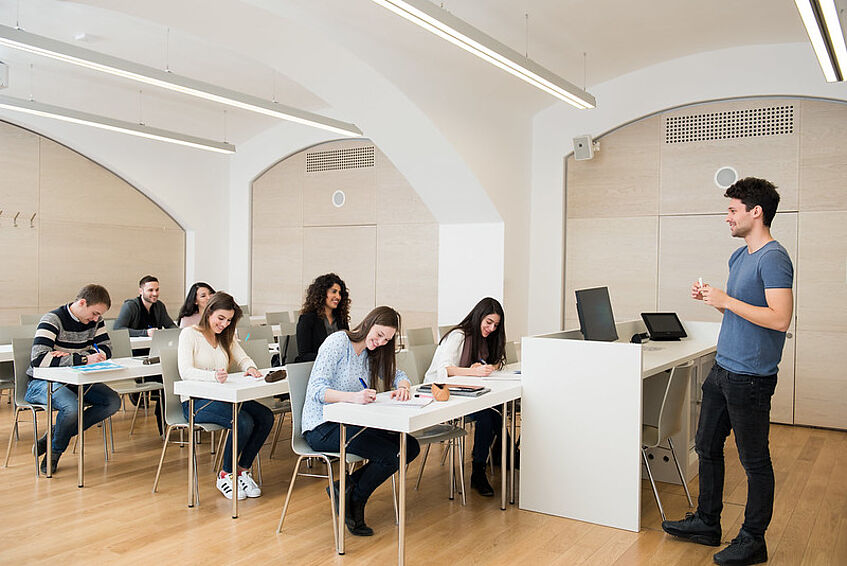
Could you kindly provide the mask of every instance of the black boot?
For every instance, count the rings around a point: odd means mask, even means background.
[[[716,564],[742,566],[762,563],[767,561],[768,558],[767,549],[764,537],[758,537],[751,534],[742,529],[736,538],[732,540],[730,545],[721,551],[715,554],[713,558]]]
[[[346,504],[345,523],[350,533],[356,536],[372,536],[374,533],[373,529],[366,525],[364,518],[364,510],[366,501],[359,501],[354,498],[351,490],[346,493]]]
[[[494,495],[494,491],[492,487],[488,482],[485,470],[485,463],[472,462],[471,487],[476,490],[481,496],[490,497]]]
[[[51,458],[52,464],[51,469],[54,474],[57,469],[57,465],[60,458],[61,454],[54,451]],[[40,467],[40,471],[45,474],[47,473],[47,458],[46,453],[41,462]]]
[[[40,457],[46,453],[47,445],[47,439],[46,435],[45,435],[38,439],[34,448],[35,453],[36,457]]]
[[[712,525],[708,524],[698,513],[686,513],[685,519],[678,521],[662,521],[662,529],[667,533],[677,537],[689,540],[692,542],[709,546],[719,546],[721,542],[721,536],[722,532],[720,523]]]

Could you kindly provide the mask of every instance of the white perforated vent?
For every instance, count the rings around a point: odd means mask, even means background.
[[[761,108],[742,109],[692,115],[667,117],[665,121],[665,142],[669,144],[728,139],[794,134],[794,105],[781,105]]]
[[[362,147],[339,149],[311,152],[307,152],[306,157],[306,172],[320,172],[325,171],[373,167],[375,163],[375,146]]]

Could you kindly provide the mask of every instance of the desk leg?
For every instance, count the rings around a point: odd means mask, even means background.
[[[399,519],[398,540],[398,566],[403,566],[405,559],[405,538],[406,516],[406,484],[407,434],[401,431],[400,436],[399,459],[399,483],[398,506]]]
[[[188,507],[193,508],[195,504],[194,493],[195,495],[195,487],[194,485],[196,480],[194,472],[195,449],[194,438],[194,428],[195,424],[194,409],[194,398],[190,396],[189,401],[189,451],[188,474]]]
[[[346,511],[345,507],[346,501],[346,424],[340,423],[340,442],[339,451],[340,455],[339,468],[339,487],[338,510],[339,508],[338,527],[337,554],[342,555],[345,553],[345,537],[346,521],[345,523]]]
[[[505,510],[506,508],[507,480],[507,439],[506,441],[507,431],[506,423],[507,415],[507,403],[503,403],[502,407],[501,430],[501,510]]]
[[[511,401],[510,444],[510,453],[511,457],[510,462],[510,504],[515,504],[515,453],[516,431],[516,401]]]
[[[47,381],[48,390],[47,401],[47,435],[46,458],[46,478],[52,478],[52,440],[53,432],[52,409],[52,382]],[[36,465],[39,465],[36,460]]]
[[[233,403],[232,406],[232,448],[232,486],[233,490],[232,505],[232,518],[235,519],[238,517],[238,454],[238,436],[237,415],[240,403]]]
[[[78,487],[81,488],[84,486],[84,429],[83,431],[84,386],[80,385],[77,390],[78,402],[78,434],[79,442],[78,465]]]
[[[454,493],[455,479],[454,475],[455,465],[455,439],[448,440],[448,448],[450,464],[448,477],[449,481],[449,492],[448,497],[450,501],[454,500]]]

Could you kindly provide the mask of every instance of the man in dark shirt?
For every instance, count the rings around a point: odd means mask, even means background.
[[[114,326],[115,329],[128,328],[130,336],[152,336],[156,329],[165,328],[173,328],[177,326],[169,315],[164,304],[159,301],[159,283],[157,278],[151,275],[145,275],[139,282],[139,296],[124,302]]]

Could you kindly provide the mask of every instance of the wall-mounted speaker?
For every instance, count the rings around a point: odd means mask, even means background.
[[[736,170],[730,166],[720,167],[715,173],[714,178],[715,184],[720,188],[725,190],[735,183],[739,178]]]
[[[346,197],[345,193],[341,190],[336,190],[332,195],[331,200],[334,207],[339,208],[343,206],[346,201]]]
[[[574,156],[575,160],[588,160],[593,158],[594,152],[594,146],[593,141],[590,135],[584,135],[573,138]]]

